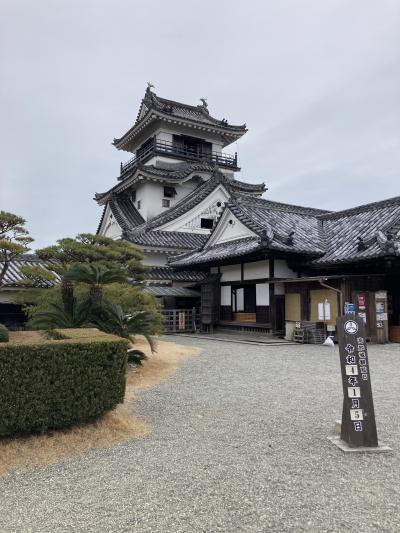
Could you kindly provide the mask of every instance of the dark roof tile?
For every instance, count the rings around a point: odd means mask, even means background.
[[[157,247],[190,250],[203,246],[208,239],[208,235],[184,232],[154,231],[128,231],[123,234],[124,238],[133,243],[142,246]]]
[[[190,162],[179,163],[172,165],[139,165],[133,168],[131,172],[124,175],[123,181],[118,183],[109,190],[103,193],[95,193],[95,200],[102,204],[113,194],[118,194],[125,190],[139,180],[143,176],[150,180],[154,180],[172,184],[180,183],[193,173],[198,172],[214,173],[216,170],[216,166],[206,161],[188,163]],[[234,179],[226,178],[232,188],[238,192],[251,195],[260,195],[266,191],[265,183],[253,184],[248,183]]]
[[[192,282],[196,282],[204,280],[208,276],[207,272],[198,271],[190,270],[179,270],[166,266],[162,267],[154,267],[150,269],[147,275],[148,280],[161,281],[171,281]]]
[[[133,139],[143,126],[155,115],[159,118],[169,118],[173,117],[176,121],[181,121],[188,124],[198,125],[202,125],[221,132],[221,134],[234,139],[240,138],[247,130],[245,124],[241,125],[231,125],[225,119],[220,120],[211,116],[206,106],[202,105],[194,106],[159,97],[152,90],[147,89],[139,110],[135,124],[119,139],[114,139],[114,145],[120,149],[124,149],[125,145]]]

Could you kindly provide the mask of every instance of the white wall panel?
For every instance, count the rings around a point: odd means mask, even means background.
[[[267,278],[269,277],[269,260],[261,260],[263,261],[258,261],[250,263],[244,263],[244,280]]]
[[[236,310],[237,312],[241,312],[244,311],[244,289],[242,288],[238,289],[237,290],[236,295],[237,293],[236,300],[237,305]]]
[[[220,301],[221,306],[231,306],[231,286],[221,286],[221,303]]]
[[[256,284],[256,305],[259,306],[268,306],[269,304],[269,284],[267,283],[264,283],[260,284]]]
[[[222,266],[221,265],[220,270],[222,274],[221,279],[222,282],[231,281],[240,281],[241,279],[241,265],[225,265],[227,266]]]

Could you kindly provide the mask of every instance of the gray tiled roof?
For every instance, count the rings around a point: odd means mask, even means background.
[[[311,256],[309,265],[330,265],[360,261],[383,256],[400,256],[400,197],[390,199],[339,212],[329,212],[257,199],[250,201],[242,198],[235,202],[231,202],[227,207],[248,227],[259,237],[241,239],[213,246],[204,245],[203,249],[171,258],[170,262],[172,266],[186,266],[216,262],[267,249]]]
[[[110,206],[111,212],[117,222],[123,231],[129,230],[145,222],[143,218],[135,206],[134,203],[129,195],[125,194],[115,195],[116,194],[110,196],[108,204]],[[99,232],[105,216],[107,204],[106,204],[103,209],[102,215],[97,229],[97,233]]]
[[[23,275],[20,269],[23,266],[32,266],[36,267],[38,266],[46,268],[47,263],[43,261],[33,254],[24,254],[14,259],[11,263],[2,282],[2,287],[11,288],[35,286],[41,288],[47,288],[52,287],[57,284],[60,278],[56,273],[52,272],[56,279],[53,281],[44,281],[35,285],[32,281],[31,285]],[[0,269],[4,263],[0,261]],[[23,280],[27,281],[22,285]]]
[[[150,285],[145,288],[144,291],[157,297],[168,296],[179,297],[196,298],[200,298],[200,292],[195,291],[195,290],[184,287],[176,287],[162,286]]]
[[[180,249],[187,250],[195,249],[204,245],[208,238],[208,235],[183,232],[151,231],[126,231],[123,235],[124,238],[133,243],[141,246],[145,246]]]
[[[203,172],[212,173],[216,171],[216,166],[206,161],[198,162],[183,162],[174,164],[140,165],[134,167],[130,173],[125,174],[122,182],[118,183],[109,190],[103,193],[95,193],[95,200],[102,203],[109,198],[112,193],[117,194],[125,190],[139,180],[143,176],[150,180],[155,180],[173,185],[179,183],[195,172]],[[266,191],[265,183],[252,184],[237,180],[226,178],[233,189],[244,194],[259,195]]]
[[[260,240],[255,237],[253,238],[244,238],[206,248],[180,255],[170,259],[171,266],[188,266],[202,264],[206,264],[231,258],[232,257],[238,257],[246,255],[260,249]]]
[[[196,282],[204,280],[209,274],[206,272],[191,270],[179,270],[166,266],[161,267],[153,267],[148,271],[147,277],[149,280],[164,281]]]
[[[127,195],[116,195],[110,199],[110,207],[113,214],[118,223],[123,230],[128,230],[145,222],[143,218],[135,206],[133,201],[131,197]]]
[[[239,202],[228,203],[228,208],[248,227],[261,236],[267,232],[270,238],[269,248],[296,253],[300,253],[318,255],[324,252],[324,244],[322,232],[322,225],[317,216],[328,212],[324,211],[260,199],[252,199],[240,198]]]
[[[149,122],[154,115],[158,118],[174,118],[176,121],[199,126],[200,125],[218,130],[227,137],[240,138],[247,130],[245,124],[241,125],[231,125],[226,121],[217,119],[211,116],[205,106],[201,105],[194,106],[159,97],[155,93],[148,89],[145,94],[140,107],[135,124],[119,139],[114,139],[114,144],[118,149],[124,148],[124,145],[133,139],[142,126]]]
[[[398,243],[400,226],[400,196],[390,199],[342,211],[319,216],[322,223],[326,249],[325,254],[313,263],[317,265],[335,264],[366,260],[372,258],[398,254],[396,243]],[[393,235],[393,245],[391,250],[390,243],[385,240]]]

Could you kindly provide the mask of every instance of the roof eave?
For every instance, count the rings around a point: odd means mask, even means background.
[[[224,145],[225,146],[239,139],[248,131],[245,125],[231,126],[221,126],[199,122],[194,120],[173,116],[151,109],[150,109],[142,119],[133,126],[119,139],[114,139],[112,144],[119,150],[130,151],[132,150],[128,148],[132,143],[136,136],[152,122],[155,120],[162,120],[167,122],[190,127],[219,134],[226,141]]]

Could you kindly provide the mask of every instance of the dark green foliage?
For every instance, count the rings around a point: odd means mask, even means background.
[[[147,269],[141,262],[143,258],[142,252],[132,244],[124,240],[114,240],[108,237],[90,234],[80,234],[75,238],[66,238],[58,240],[56,245],[41,249],[36,252],[39,257],[45,261],[55,261],[59,266],[59,272],[54,267],[54,262],[51,267],[62,276],[68,271],[68,267],[78,263],[100,263],[108,267],[118,267],[122,269],[132,278],[137,281],[144,279]]]
[[[125,374],[127,358],[127,341],[92,330],[56,330],[55,335],[59,337],[69,337],[59,340],[50,340],[40,343],[20,345],[13,342],[0,346],[0,435],[11,435],[36,432],[65,427],[93,420],[111,410],[124,399],[125,387]]]
[[[128,350],[128,361],[129,363],[133,363],[137,365],[142,365],[142,361],[148,359],[144,352],[140,350],[134,349],[130,349],[132,350]]]
[[[63,305],[56,303],[50,303],[46,310],[37,312],[29,322],[29,326],[35,329],[72,328],[80,328],[88,321],[91,305],[88,299],[78,302],[74,298],[70,311],[66,310]]]
[[[23,276],[23,279],[18,283],[22,286],[35,287],[46,287],[52,284],[57,279],[55,274],[42,266],[32,265],[23,265],[19,267],[20,272]]]
[[[9,341],[9,332],[7,328],[7,327],[2,324],[0,324],[0,343],[5,343]]]
[[[101,305],[103,294],[103,285],[114,283],[126,283],[128,280],[127,273],[120,268],[122,267],[110,267],[102,264],[90,263],[91,264],[80,263],[71,267],[66,276],[69,280],[90,285],[90,293],[89,297],[93,305]]]
[[[103,297],[112,303],[120,305],[125,313],[129,314],[139,311],[151,311],[154,317],[151,334],[154,335],[163,331],[163,319],[160,310],[160,306],[155,297],[143,291],[142,287],[119,283],[113,283],[103,287]],[[33,305],[26,305],[24,309],[29,318],[33,318],[36,314],[48,310],[50,303],[62,305],[62,298],[58,286],[53,288],[44,290],[31,289],[20,293],[18,301],[22,303],[29,302]],[[78,302],[90,297],[90,292],[86,284],[79,283],[75,287],[75,295]]]
[[[133,340],[135,335],[143,335],[149,343],[152,352],[156,352],[155,342],[152,336],[153,327],[153,323],[156,318],[153,312],[145,311],[139,311],[129,314],[125,313],[120,305],[116,305],[108,301],[104,300],[101,307],[96,308],[96,312],[91,314],[91,323],[103,332],[114,334],[127,339]]]
[[[28,231],[24,226],[26,221],[21,217],[12,213],[0,211],[0,286],[2,286],[3,281],[10,266],[15,257],[29,250],[29,244],[34,240],[28,235]]]

